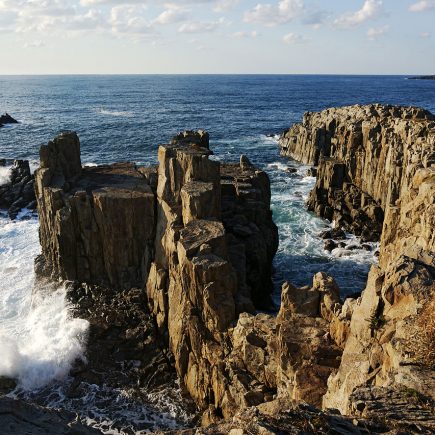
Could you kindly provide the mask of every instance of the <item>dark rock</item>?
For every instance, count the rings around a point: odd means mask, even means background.
[[[337,247],[337,243],[330,239],[329,239],[325,241],[324,245],[324,249],[330,252]]]
[[[5,434],[59,435],[69,434],[73,435],[92,435],[103,434],[98,430],[87,426],[76,414],[66,411],[61,411],[45,408],[19,400],[15,400],[7,397],[0,397],[0,433]]]
[[[247,156],[242,154],[240,157],[240,169],[243,171],[247,170],[252,169],[253,166]]]
[[[344,231],[342,229],[338,228],[334,228],[332,229],[326,230],[320,233],[319,237],[323,239],[328,239],[341,240],[346,239],[346,235]]]
[[[308,169],[306,173],[306,176],[312,177],[316,177],[318,172],[316,167],[312,167]]]
[[[7,209],[10,218],[14,220],[23,207],[31,210],[35,210],[35,197],[33,176],[31,176],[29,162],[26,160],[14,160],[10,172],[10,181],[6,184],[0,187],[0,208]],[[7,164],[6,160],[3,160],[2,165],[3,167]]]
[[[19,122],[16,120],[7,113],[6,113],[0,116],[0,126],[6,124],[15,124]]]

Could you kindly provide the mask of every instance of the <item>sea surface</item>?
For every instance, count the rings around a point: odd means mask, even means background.
[[[0,76],[0,112],[8,112],[21,123],[0,128],[0,158],[30,159],[32,168],[38,167],[38,147],[64,130],[75,130],[80,136],[83,164],[96,164],[127,160],[147,165],[155,163],[158,144],[167,142],[175,133],[187,129],[205,129],[210,133],[211,147],[220,161],[237,161],[243,153],[256,165],[266,170],[271,179],[273,216],[279,228],[280,244],[275,260],[275,302],[279,303],[279,289],[285,279],[299,285],[309,284],[314,273],[323,270],[338,280],[343,296],[363,290],[369,267],[376,262],[376,245],[372,244],[371,251],[342,249],[326,252],[317,234],[331,224],[305,211],[304,203],[316,179],[305,176],[307,167],[278,155],[277,135],[302,118],[304,111],[317,111],[328,107],[375,102],[419,106],[435,113],[435,82],[408,80],[400,76],[342,76],[232,75],[148,76]],[[34,282],[33,261],[39,250],[37,217],[24,211],[15,222],[0,214],[0,375],[13,376],[19,380],[18,396],[37,397],[40,391],[49,389],[46,404],[78,411],[91,423],[110,433],[129,433],[155,426],[176,427],[189,419],[174,399],[177,390],[149,398],[149,407],[130,402],[125,392],[107,392],[105,401],[103,392],[89,388],[86,398],[78,403],[68,399],[62,392],[70,380],[67,375],[73,361],[85,354],[87,321],[71,318],[62,286],[55,291],[42,291],[32,294]],[[0,167],[0,184],[8,179],[8,170]],[[349,244],[358,244],[358,240],[349,235]],[[137,422],[127,428],[125,421]],[[297,169],[293,174],[287,170],[291,167]]]

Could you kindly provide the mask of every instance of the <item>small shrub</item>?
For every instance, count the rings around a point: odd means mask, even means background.
[[[377,330],[381,328],[385,323],[385,320],[383,316],[376,311],[376,312],[373,313],[367,321],[370,323],[370,329],[373,330]]]

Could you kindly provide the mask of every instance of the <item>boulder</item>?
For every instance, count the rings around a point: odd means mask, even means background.
[[[35,210],[36,206],[34,188],[34,178],[30,171],[29,161],[25,160],[12,160],[14,161],[0,160],[0,166],[10,166],[10,177],[8,182],[0,186],[0,208],[7,210],[9,216],[12,220],[16,218],[20,211],[24,208],[31,210]]]

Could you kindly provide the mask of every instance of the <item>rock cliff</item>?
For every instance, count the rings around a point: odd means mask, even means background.
[[[372,267],[365,290],[354,304],[352,317],[347,327],[344,349],[339,369],[329,378],[327,392],[323,399],[323,407],[337,408],[344,414],[370,415],[371,410],[385,405],[385,397],[395,397],[398,403],[406,403],[408,396],[414,394],[434,398],[434,324],[426,319],[433,318],[435,293],[435,117],[423,109],[372,105],[347,107],[306,114],[303,121],[283,134],[280,141],[282,153],[318,167],[317,183],[309,198],[308,207],[319,215],[335,221],[337,225],[362,236],[366,240],[381,240],[379,265]],[[433,416],[428,419],[433,427]]]
[[[202,413],[202,425],[214,424],[222,418],[246,418],[245,408],[277,410],[282,403],[303,402],[318,406],[338,408],[342,412],[376,420],[388,394],[394,397],[394,407],[411,426],[434,427],[426,397],[434,392],[432,367],[433,341],[419,319],[432,317],[434,293],[433,244],[434,197],[432,115],[419,109],[360,107],[337,110],[340,120],[327,111],[328,127],[311,126],[311,117],[282,137],[286,152],[319,166],[317,184],[310,198],[321,215],[328,208],[331,217],[370,238],[382,237],[380,263],[372,269],[365,292],[359,298],[342,301],[335,281],[321,271],[313,277],[312,285],[300,288],[284,283],[279,315],[256,311],[270,307],[271,265],[279,241],[270,209],[270,184],[267,175],[242,155],[238,164],[221,163],[214,159],[207,132],[182,132],[158,150],[159,168],[141,168],[129,162],[83,169],[80,160],[80,144],[76,133],[65,133],[41,148],[41,166],[35,175],[42,253],[36,263],[39,275],[78,282],[69,295],[98,328],[110,331],[111,318],[117,318],[116,348],[148,366],[137,379],[148,379],[152,365],[171,364]],[[401,406],[411,390],[425,398],[412,406],[415,412]],[[103,323],[92,312],[92,307],[110,312]],[[117,344],[124,335],[131,338],[132,350]],[[373,170],[392,173],[387,180]],[[104,333],[97,338],[98,346],[103,346]],[[156,358],[144,355],[148,352],[160,353]],[[118,306],[123,314],[115,314]]]
[[[133,163],[123,163],[105,166],[82,168],[80,158],[80,144],[76,133],[64,133],[40,149],[41,166],[35,173],[35,186],[40,222],[40,238],[42,253],[37,262],[39,273],[53,278],[108,286],[119,289],[128,289],[134,287],[141,287],[145,284],[153,255],[155,227],[155,199],[149,179]]]

